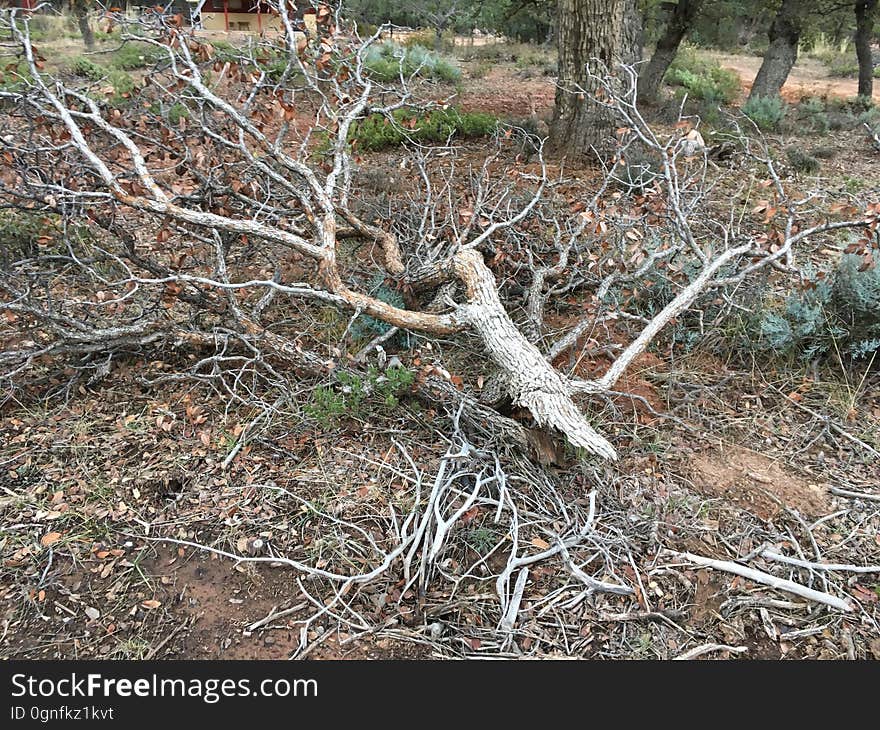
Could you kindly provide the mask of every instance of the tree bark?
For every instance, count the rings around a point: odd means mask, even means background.
[[[667,23],[663,34],[658,41],[652,57],[639,75],[638,90],[640,99],[649,104],[656,103],[663,77],[676,55],[681,42],[689,31],[703,3],[703,0],[680,0],[675,3],[664,3],[667,14]]]
[[[770,44],[754,82],[748,99],[762,97],[778,97],[783,86],[797,58],[799,40],[806,9],[806,0],[783,0],[771,27],[769,33]]]
[[[554,114],[551,126],[551,146],[558,152],[565,153],[569,158],[582,159],[592,156],[592,150],[602,153],[610,149],[616,124],[613,113],[597,104],[590,98],[598,88],[596,82],[590,79],[586,69],[594,67],[595,58],[610,72],[614,73],[620,64],[633,64],[641,58],[641,22],[635,0],[557,0],[557,38],[559,54],[559,80],[556,92]]]
[[[877,0],[858,0],[855,5],[856,25],[855,44],[859,67],[858,88],[858,96],[871,99],[873,95],[873,60],[871,50],[871,39],[877,5]]]
[[[83,39],[84,44],[87,50],[93,50],[95,43],[94,34],[89,21],[89,4],[88,0],[73,0],[72,7],[75,16]]]
[[[514,404],[527,408],[540,427],[551,426],[566,436],[570,443],[609,460],[616,460],[617,455],[612,445],[595,431],[572,400],[572,388],[565,378],[548,363],[537,347],[528,341],[509,317],[499,297],[496,279],[478,251],[471,249],[457,253],[454,262],[456,275],[465,285],[469,302],[458,313],[479,335],[489,355],[500,370],[502,385]]]

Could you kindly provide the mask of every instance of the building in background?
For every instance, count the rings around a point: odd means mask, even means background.
[[[282,30],[282,24],[277,12],[272,6],[259,0],[190,0],[192,22],[195,27],[211,31],[260,33],[266,30]],[[314,32],[316,25],[315,9],[310,7],[297,8],[293,14],[298,29],[304,25],[310,32]]]

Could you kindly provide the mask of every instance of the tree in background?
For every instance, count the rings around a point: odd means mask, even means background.
[[[871,49],[871,44],[877,6],[877,0],[858,0],[855,4],[856,31],[855,36],[855,47],[859,65],[858,88],[858,96],[870,99],[873,94],[873,59]]]
[[[808,7],[807,0],[782,0],[769,31],[770,43],[752,87],[749,98],[768,97],[779,96],[781,89],[797,59],[799,44]]]
[[[663,77],[677,54],[679,46],[690,30],[705,0],[677,0],[677,2],[661,2],[662,9],[666,11],[667,19],[664,31],[658,40],[653,54],[650,60],[640,71],[638,89],[640,98],[649,103],[656,102]]]
[[[89,13],[91,8],[91,4],[90,0],[71,0],[71,8],[78,24],[86,49],[91,50],[94,48],[95,42],[94,34],[89,21]]]
[[[558,151],[565,151],[570,158],[584,158],[590,156],[592,150],[601,151],[612,137],[616,125],[614,115],[591,98],[599,89],[595,78],[588,71],[597,61],[612,73],[622,64],[634,64],[641,58],[641,20],[635,0],[557,0],[557,34],[559,65],[559,73],[551,131],[551,144]]]
[[[726,50],[737,50],[751,45],[756,37],[766,37],[766,32],[774,13],[774,5],[763,0],[705,0],[700,12],[693,22],[688,34],[690,41],[698,45]]]
[[[555,34],[555,0],[484,0],[478,3],[479,10],[476,20],[480,28],[523,42],[541,43],[552,42]]]
[[[483,3],[472,0],[412,0],[406,3],[394,2],[390,0],[352,0],[346,4],[346,11],[354,18],[372,24],[390,23],[401,26],[432,29],[435,34],[434,46],[439,50],[442,43],[443,34],[449,30],[462,31],[471,28],[475,17],[480,13]]]

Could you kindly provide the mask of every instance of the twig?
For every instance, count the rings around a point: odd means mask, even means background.
[[[673,660],[690,660],[707,653],[718,651],[728,651],[736,654],[740,654],[745,652],[749,649],[745,646],[740,646],[736,647],[722,644],[706,644],[694,648],[678,656],[673,658]]]
[[[862,566],[843,564],[831,564],[811,562],[786,556],[769,549],[766,549],[761,552],[761,556],[767,559],[814,570],[837,571],[859,573],[880,573],[880,565],[868,566]]]
[[[698,565],[735,574],[757,583],[761,583],[786,592],[848,612],[853,610],[852,606],[846,601],[830,594],[815,590],[786,579],[782,579],[765,572],[756,570],[733,562],[712,559],[686,552],[665,551],[673,555]]]
[[[147,661],[152,660],[176,635],[196,621],[196,619],[188,619],[185,620],[171,631],[168,636],[157,645],[150,650],[144,658]]]
[[[880,501],[880,495],[867,494],[861,492],[848,490],[832,487],[830,490],[833,495],[842,496],[858,499],[863,499],[873,501]]]
[[[823,422],[843,437],[874,455],[880,458],[880,452],[875,449],[868,444],[854,436],[833,421],[830,416],[821,414],[806,406],[791,399],[777,387],[770,386],[781,395],[783,395],[788,402]]]
[[[290,608],[277,612],[273,609],[267,616],[253,623],[244,629],[247,632],[252,632],[274,620],[290,615],[299,611],[308,606],[307,602],[301,602]]]

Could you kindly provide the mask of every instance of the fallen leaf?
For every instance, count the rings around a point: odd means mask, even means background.
[[[45,547],[50,546],[62,538],[62,534],[58,532],[52,532],[48,533],[41,538],[41,545]]]

